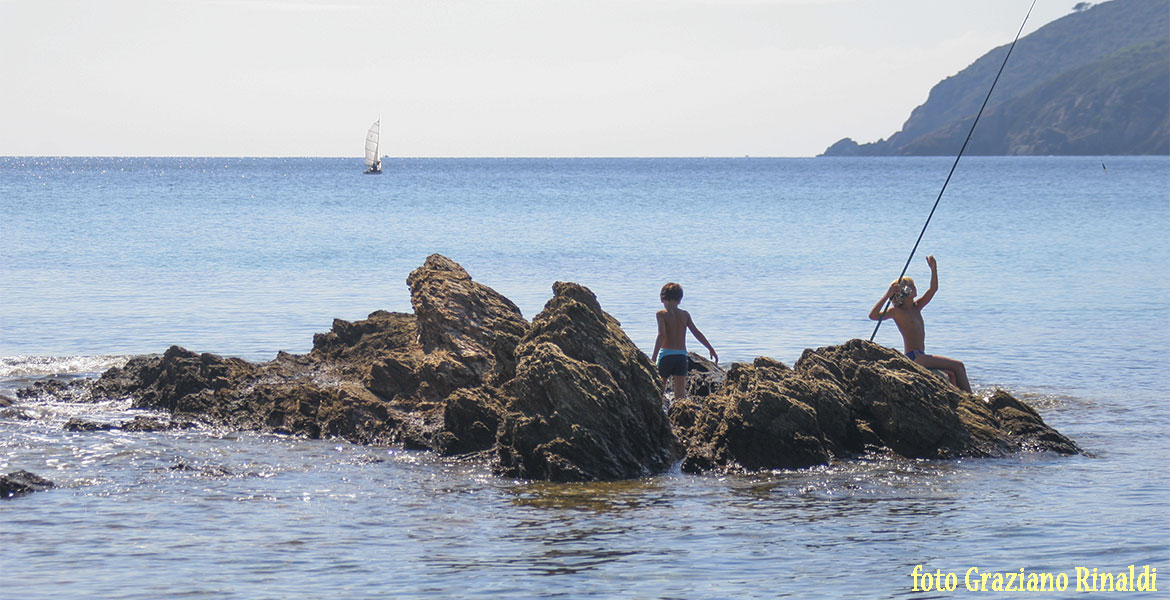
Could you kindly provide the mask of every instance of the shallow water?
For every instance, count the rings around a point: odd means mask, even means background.
[[[821,598],[932,597],[911,591],[914,565],[958,573],[960,595],[965,569],[1073,572],[1079,566],[1117,572],[1132,564],[1167,568],[1170,545],[1167,343],[1170,339],[1170,159],[1112,158],[964,158],[920,250],[938,256],[942,288],[926,311],[929,350],[966,360],[977,388],[1003,386],[1036,406],[1047,420],[1092,454],[1074,457],[1027,454],[1005,460],[913,461],[877,456],[809,470],[726,477],[667,474],[641,481],[564,485],[495,478],[485,466],[411,451],[210,430],[149,433],[63,431],[72,416],[117,423],[142,413],[117,403],[24,402],[0,411],[0,473],[24,468],[57,481],[63,488],[0,503],[0,542],[21,552],[0,554],[0,582],[11,597],[508,597]],[[529,319],[541,309],[557,279],[587,284],[641,347],[651,349],[658,288],[669,279],[683,283],[684,304],[727,362],[767,354],[792,364],[804,349],[870,335],[868,309],[898,272],[949,167],[950,159],[397,160],[382,177],[363,177],[353,161],[325,159],[0,159],[0,283],[0,395],[49,376],[92,375],[136,353],[160,352],[170,344],[267,361],[280,349],[304,353],[335,316],[355,320],[376,309],[410,311],[404,277],[433,251],[458,260],[478,280],[514,299]],[[883,325],[877,341],[896,347],[897,331]],[[924,283],[929,273],[918,256],[909,273]]]

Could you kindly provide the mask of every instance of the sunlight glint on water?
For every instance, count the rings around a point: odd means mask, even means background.
[[[1167,343],[1170,339],[1170,161],[1158,158],[1081,158],[968,158],[962,161],[909,273],[926,281],[925,253],[938,256],[942,288],[926,312],[929,350],[966,360],[976,387],[1003,386],[1024,398],[1092,455],[1064,458],[1043,455],[937,463],[874,457],[803,471],[727,477],[668,474],[640,481],[565,486],[500,479],[484,467],[416,452],[203,429],[161,433],[65,432],[69,417],[118,422],[141,414],[122,403],[74,404],[37,400],[0,410],[0,472],[27,469],[61,483],[60,490],[0,503],[0,542],[21,552],[0,555],[3,588],[14,597],[633,597],[741,597],[862,598],[910,596],[910,569],[1057,570],[1168,564]],[[80,159],[0,158],[0,395],[43,377],[95,374],[132,354],[161,352],[172,344],[259,361],[280,351],[304,352],[335,317],[356,320],[377,309],[410,311],[405,277],[431,253],[441,252],[517,303],[529,319],[540,310],[558,279],[586,284],[644,350],[653,345],[658,288],[669,279],[684,284],[686,307],[726,360],[748,360],[762,353],[792,364],[804,349],[870,335],[869,308],[900,269],[951,159],[388,160],[382,177],[362,177],[360,161],[325,159]],[[877,341],[896,347],[897,332],[884,325]]]

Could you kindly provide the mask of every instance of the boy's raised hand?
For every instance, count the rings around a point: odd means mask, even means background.
[[[937,265],[935,257],[932,255],[928,255],[925,259],[932,271],[937,270]]]

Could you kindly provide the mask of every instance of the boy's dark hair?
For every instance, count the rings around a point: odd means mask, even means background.
[[[661,300],[666,300],[681,301],[683,297],[683,290],[680,284],[673,282],[671,282],[664,285],[660,293]]]

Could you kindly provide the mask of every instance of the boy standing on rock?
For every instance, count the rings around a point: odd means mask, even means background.
[[[932,256],[927,256],[926,260],[931,270],[931,283],[928,291],[919,298],[915,298],[917,291],[913,280],[909,277],[903,277],[893,282],[885,294],[870,311],[869,318],[874,321],[893,318],[903,338],[905,355],[915,362],[929,369],[939,369],[946,372],[952,384],[966,392],[972,392],[963,363],[947,357],[925,354],[925,332],[921,309],[929,303],[938,289],[938,277],[936,259]],[[889,298],[892,307],[881,313],[883,305]]]
[[[693,322],[689,313],[678,306],[684,294],[680,284],[672,282],[664,285],[660,293],[660,299],[665,308],[656,313],[658,332],[651,360],[656,361],[659,374],[664,380],[671,379],[674,399],[686,398],[686,383],[689,363],[686,347],[686,334],[688,329],[693,333],[697,340],[708,349],[712,360],[718,361],[717,353]]]

